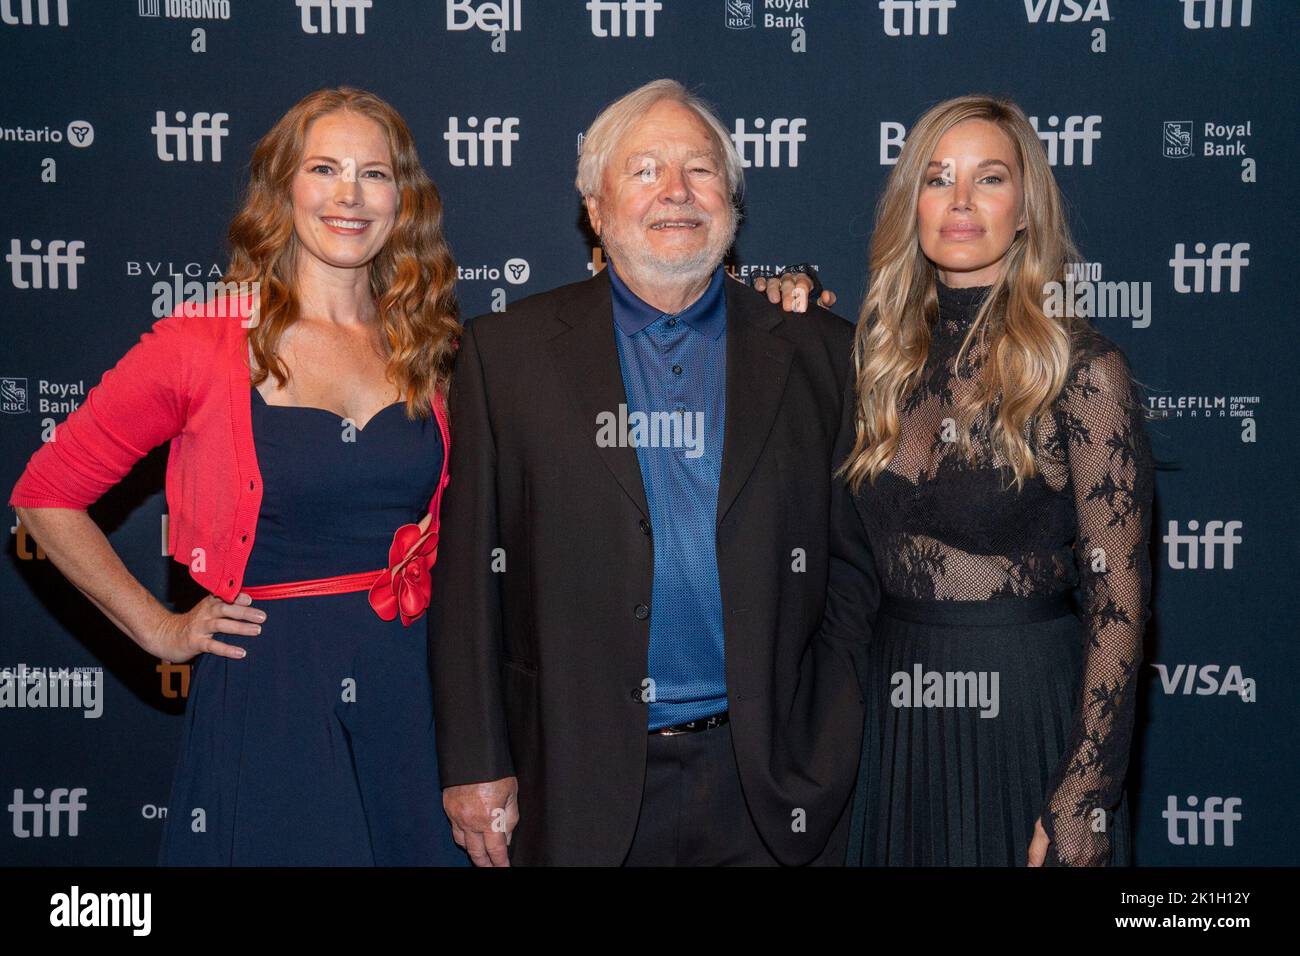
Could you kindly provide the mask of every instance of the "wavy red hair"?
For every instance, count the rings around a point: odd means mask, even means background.
[[[399,200],[398,211],[390,237],[369,266],[370,287],[378,305],[378,317],[388,355],[388,374],[405,396],[408,417],[428,417],[435,394],[446,394],[461,327],[455,293],[457,268],[442,231],[443,207],[439,192],[422,167],[410,131],[400,114],[379,96],[352,87],[318,89],[295,104],[256,144],[250,163],[250,175],[241,206],[229,227],[230,265],[222,281],[229,283],[257,283],[259,310],[247,336],[258,367],[251,381],[256,386],[272,373],[282,388],[290,374],[276,353],[282,334],[300,317],[300,305],[294,286],[294,266],[300,245],[293,227],[292,183],[304,153],[308,128],[318,118],[341,111],[368,117],[381,127],[388,143]]]

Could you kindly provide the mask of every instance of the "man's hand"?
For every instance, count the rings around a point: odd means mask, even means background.
[[[476,866],[510,866],[507,847],[519,818],[517,799],[518,786],[516,777],[512,776],[494,781],[448,787],[443,790],[443,805],[450,822],[455,842],[466,851]]]
[[[804,273],[785,273],[778,277],[769,278],[760,276],[754,278],[753,287],[758,291],[766,294],[770,302],[780,305],[784,311],[802,313],[808,309],[808,296],[813,287],[812,280]],[[824,290],[818,299],[818,304],[826,308],[833,306],[837,298],[831,290]]]

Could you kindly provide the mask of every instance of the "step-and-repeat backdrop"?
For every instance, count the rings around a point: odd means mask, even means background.
[[[911,124],[933,102],[970,91],[1011,95],[1032,118],[1065,196],[1083,259],[1074,274],[1104,290],[1094,323],[1127,352],[1157,416],[1150,427],[1160,465],[1152,544],[1156,583],[1130,780],[1140,865],[1297,863],[1297,600],[1295,279],[1280,263],[1296,242],[1297,9],[1295,0],[81,0],[0,0],[0,170],[3,174],[0,292],[0,482],[7,495],[29,456],[152,322],[220,276],[252,145],[299,97],[320,86],[357,85],[389,99],[412,127],[426,169],[441,189],[467,318],[602,268],[572,184],[580,134],[605,103],[652,78],[672,76],[715,104],[746,165],[745,217],[734,254],[736,271],[810,260],[852,316],[864,290],[873,205]],[[150,864],[156,859],[191,669],[148,658],[63,579],[9,510],[7,550],[0,564],[0,795],[0,862],[23,864]],[[91,510],[133,574],[177,610],[202,596],[166,551],[165,448],[155,451]]]

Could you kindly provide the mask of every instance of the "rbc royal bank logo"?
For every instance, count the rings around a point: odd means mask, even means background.
[[[753,3],[748,0],[724,0],[724,21],[726,28],[735,30],[750,29],[755,27],[753,12]]]
[[[0,412],[8,414],[20,414],[29,412],[27,378],[4,377],[0,379]]]
[[[1193,130],[1193,121],[1165,121],[1163,125],[1163,155],[1167,158],[1190,158],[1194,153]]]

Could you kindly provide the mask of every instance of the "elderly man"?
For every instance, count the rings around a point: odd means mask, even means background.
[[[793,317],[724,273],[721,263],[737,229],[742,166],[725,129],[709,109],[673,81],[660,79],[621,98],[596,118],[585,138],[576,182],[609,264],[600,274],[472,320],[462,341],[450,406],[456,431],[434,583],[437,611],[429,625],[443,800],[456,837],[477,864],[687,865],[840,862],[862,727],[862,645],[821,628],[827,575],[827,526],[834,448],[850,377],[851,325],[821,309]]]

